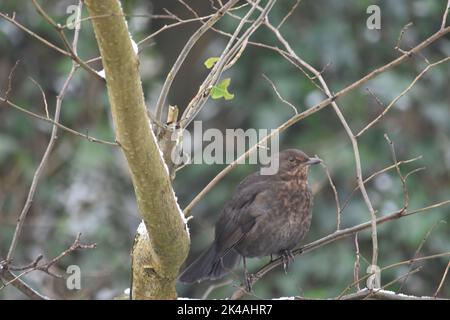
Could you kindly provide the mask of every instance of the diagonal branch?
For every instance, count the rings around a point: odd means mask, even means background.
[[[413,87],[425,74],[428,70],[440,64],[450,61],[450,56],[428,65],[422,70],[408,86],[405,90],[404,90],[389,103],[383,111],[383,112],[378,115],[375,119],[368,124],[359,132],[356,135],[357,138],[361,136],[363,134],[369,129],[373,126],[387,114],[392,107],[396,104],[398,100],[410,91]]]
[[[156,118],[158,121],[162,121],[162,115],[163,109],[173,81],[185,59],[195,44],[201,37],[208,30],[223,16],[225,12],[238,2],[238,0],[232,0],[228,2],[221,8],[204,24],[192,35],[178,56],[167,76],[157,101],[156,106]]]
[[[370,229],[373,222],[369,221],[355,226],[336,231],[322,238],[304,245],[293,252],[294,256],[302,255],[305,253],[315,250],[338,240],[355,234],[363,230]],[[395,220],[420,213],[427,212],[431,209],[447,205],[450,205],[450,200],[446,200],[438,203],[409,212],[405,212],[402,210],[396,211],[377,219],[376,223],[379,225],[390,221]],[[268,263],[257,271],[253,276],[250,284],[253,285],[266,274],[275,268],[282,265],[282,259],[279,258]],[[241,299],[246,292],[244,288],[239,288],[232,295],[231,299]],[[393,264],[391,267],[409,263],[411,260],[406,261],[408,262]],[[450,253],[448,252],[444,254],[439,254],[436,256],[441,256],[450,255]],[[370,274],[357,280],[361,281],[367,278]],[[424,258],[418,258],[414,261],[419,261]],[[385,268],[380,269],[384,270]]]
[[[294,116],[282,124],[262,139],[255,145],[251,147],[243,154],[217,174],[197,195],[188,205],[184,210],[186,216],[188,216],[193,207],[223,178],[236,167],[237,163],[241,162],[258,149],[258,145],[263,145],[274,136],[279,134],[298,122],[313,114],[317,113],[329,105],[333,101],[346,95],[377,76],[401,64],[409,59],[411,53],[417,53],[430,45],[450,32],[450,26],[436,32],[406,53],[386,64],[374,70],[358,80],[352,83],[336,93],[330,98],[328,98],[313,106],[305,111]]]
[[[51,118],[42,116],[26,109],[12,102],[5,97],[5,98],[0,97],[0,102],[4,103],[15,109],[16,109],[30,116],[40,120],[45,121],[54,125],[72,134],[83,138],[88,140],[88,141],[107,145],[112,146],[118,146],[118,143],[95,138],[87,134],[83,134],[60,123]]]

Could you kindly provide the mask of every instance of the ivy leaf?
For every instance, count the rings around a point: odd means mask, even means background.
[[[219,59],[219,57],[211,57],[207,59],[204,63],[204,65],[205,65],[207,69],[211,69]]]
[[[226,100],[230,100],[234,98],[234,94],[232,94],[228,91],[228,87],[230,83],[231,79],[230,78],[226,78],[216,85],[212,87],[210,92],[212,99],[218,99],[223,98]]]

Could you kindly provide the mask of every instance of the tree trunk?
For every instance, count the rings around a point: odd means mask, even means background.
[[[179,270],[188,253],[189,247],[189,237],[183,214],[179,208],[173,191],[170,178],[156,139],[147,117],[139,71],[139,60],[133,49],[121,6],[118,0],[85,0],[91,18],[105,71],[108,94],[117,140],[121,147],[129,167],[139,211],[145,225],[140,226],[132,252],[132,278],[131,293],[133,299],[176,299],[175,285]]]

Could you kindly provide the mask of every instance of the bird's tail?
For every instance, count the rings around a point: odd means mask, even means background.
[[[231,249],[222,257],[222,254],[218,252],[215,242],[204,252],[190,265],[183,271],[179,277],[179,281],[185,283],[190,283],[199,282],[205,280],[213,280],[221,278],[225,275],[232,269],[233,269],[240,259],[240,255],[235,250]]]

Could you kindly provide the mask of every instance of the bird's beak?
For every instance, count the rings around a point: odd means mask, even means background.
[[[305,163],[308,165],[313,165],[321,163],[323,161],[320,158],[316,157],[312,157]]]

